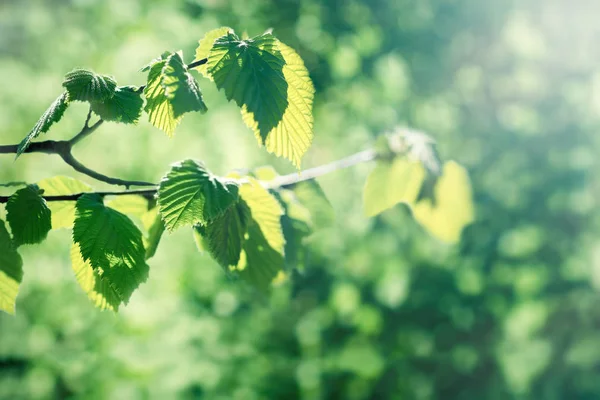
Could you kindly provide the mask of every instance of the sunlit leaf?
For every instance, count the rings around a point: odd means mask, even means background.
[[[4,311],[10,314],[15,314],[15,303],[19,288],[23,275],[22,264],[22,260],[14,245],[5,225],[4,221],[0,220],[0,310]]]
[[[8,200],[6,206],[7,216],[7,220],[10,225],[13,237],[16,245],[38,243],[44,240],[51,228],[51,212],[41,194],[42,192],[37,185],[28,185],[28,186],[15,192]]]
[[[374,169],[367,178],[366,184],[363,192],[364,208],[366,216],[374,216],[388,209],[401,202],[411,204],[415,202],[419,193],[425,174],[425,170],[421,164],[402,157],[396,157],[393,161],[382,160],[378,161]]]
[[[433,235],[446,242],[458,242],[463,228],[474,220],[474,209],[471,186],[468,174],[464,167],[453,161],[449,161],[444,164],[441,175],[434,188],[434,203],[429,199],[422,200],[412,207],[415,219],[427,229]]]
[[[143,102],[139,88],[132,86],[121,86],[116,88],[113,96],[103,101],[96,101],[91,103],[91,107],[93,112],[106,121],[111,121],[129,124],[134,124],[138,122],[142,112]]]
[[[69,96],[69,101],[86,101],[90,102],[97,101],[103,101],[110,98],[114,95],[117,84],[113,77],[105,75],[100,75],[90,70],[78,68],[66,74],[64,78],[63,85]]]
[[[172,231],[186,225],[205,224],[225,212],[238,198],[238,184],[230,179],[219,178],[211,173],[201,164],[192,160],[186,160],[173,165],[171,171],[161,180],[158,191],[158,197],[159,209],[168,230]]]
[[[227,34],[232,28],[226,27],[222,27],[210,31],[206,33],[204,37],[199,41],[199,44],[196,50],[195,58],[198,60],[207,59],[215,41],[219,38]],[[212,80],[212,77],[207,72],[207,64],[204,64],[194,68],[198,71],[204,76]]]
[[[67,92],[64,92],[53,102],[40,118],[36,124],[24,139],[20,143],[17,150],[17,157],[19,156],[29,147],[30,143],[42,133],[46,133],[54,123],[59,122],[64,114],[68,106],[69,98]]]
[[[44,195],[48,196],[67,195],[89,192],[93,189],[89,185],[73,178],[62,176],[57,176],[51,178],[43,179],[37,183],[40,189],[44,190]],[[54,201],[46,203],[51,211],[52,229],[68,228],[72,228],[75,216],[75,202],[71,201]]]
[[[202,245],[206,247],[211,256],[223,267],[227,269],[231,265],[236,266],[239,261],[250,212],[247,205],[243,200],[239,200],[237,203],[230,207],[221,215],[209,223],[203,231],[205,241],[202,241]]]
[[[103,310],[108,309],[113,311],[117,311],[121,301],[119,294],[112,288],[108,281],[101,278],[103,270],[99,268],[94,270],[89,262],[84,261],[81,255],[78,244],[73,243],[70,252],[70,256],[73,270],[78,283],[88,296],[95,306]]]
[[[134,290],[148,278],[148,267],[145,261],[145,252],[142,240],[142,234],[132,221],[125,215],[104,205],[101,197],[96,194],[85,194],[78,199],[76,206],[76,217],[73,230],[73,239],[79,246],[83,259],[89,262],[94,270],[102,270],[102,279],[107,281],[123,302],[127,303]]]

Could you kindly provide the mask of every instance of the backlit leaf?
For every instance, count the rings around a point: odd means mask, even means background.
[[[91,103],[91,107],[93,112],[106,121],[111,121],[129,124],[134,124],[138,122],[142,112],[143,102],[139,88],[132,86],[121,86],[116,88],[113,96],[103,101],[96,101]]]
[[[22,264],[22,260],[14,245],[5,225],[4,221],[0,220],[0,310],[4,311],[10,314],[15,314],[15,303],[19,288],[23,275]]]
[[[196,50],[196,60],[200,60],[208,58],[210,51],[212,48],[215,41],[219,38],[227,34],[232,28],[226,27],[222,27],[210,31],[206,33],[204,37],[199,41],[199,44]],[[207,64],[204,64],[194,68],[198,71],[204,76],[212,80],[212,77],[208,74],[207,69]]]
[[[68,106],[69,99],[68,95],[65,91],[53,102],[40,118],[36,124],[24,139],[20,143],[17,150],[17,157],[19,156],[29,147],[30,143],[42,133],[46,133],[55,122],[59,122]]]
[[[224,213],[227,209],[238,200],[238,184],[230,179],[219,178],[211,173],[200,163],[190,160],[185,160],[174,165],[169,173],[161,180],[158,191],[158,197],[159,209],[168,230],[172,231],[182,226],[188,225],[205,224]]]
[[[206,112],[207,108],[204,102],[197,82],[193,76],[189,73],[180,53],[174,53],[166,59],[166,62],[162,72],[162,85],[165,91],[165,95],[173,108],[173,114],[175,118],[179,117],[185,113],[195,111]]]
[[[44,179],[38,182],[38,186],[44,191],[44,195],[49,196],[77,194],[91,191],[92,189],[89,185],[76,179],[64,176],[57,176],[50,178]],[[54,201],[46,203],[51,211],[52,229],[68,228],[72,228],[75,216],[75,202],[71,201]]]
[[[38,243],[44,240],[51,228],[51,212],[41,194],[42,192],[37,185],[28,185],[28,186],[15,192],[8,200],[6,205],[7,217],[16,245]]]
[[[148,278],[148,267],[145,261],[145,252],[142,240],[142,234],[132,221],[125,215],[104,205],[101,197],[96,194],[85,194],[78,199],[76,206],[76,217],[73,230],[73,241],[78,244],[84,261],[89,262],[93,269],[102,272],[101,276],[119,296],[122,302],[127,303],[134,290]]]
[[[227,209],[222,215],[216,218],[207,225],[204,231],[205,242],[207,249],[213,258],[223,267],[227,269],[231,265],[236,266],[239,261],[250,212],[244,201],[240,200],[235,204]]]

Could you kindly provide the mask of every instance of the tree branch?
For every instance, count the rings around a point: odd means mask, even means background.
[[[99,195],[103,197],[108,196],[137,195],[142,196],[148,199],[152,199],[156,193],[156,189],[149,189],[147,190],[136,190],[117,192],[84,192],[75,194],[65,195],[43,196],[44,199],[49,202],[56,201],[76,201],[82,196],[86,194],[94,194]],[[6,203],[10,196],[0,196],[0,203]]]

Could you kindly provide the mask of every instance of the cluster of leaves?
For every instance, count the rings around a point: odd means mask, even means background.
[[[306,256],[304,241],[316,229],[331,225],[334,211],[316,181],[299,181],[288,187],[275,184],[278,174],[269,167],[260,168],[243,176],[235,172],[223,177],[212,174],[200,161],[184,160],[173,165],[160,182],[155,195],[144,196],[128,194],[106,199],[86,184],[68,177],[56,177],[26,186],[9,197],[6,208],[11,235],[0,220],[0,309],[13,313],[18,288],[23,275],[21,258],[16,250],[20,245],[41,243],[51,229],[72,228],[71,260],[77,281],[98,308],[117,310],[121,304],[126,304],[137,287],[147,279],[149,272],[148,259],[153,256],[164,231],[172,232],[183,227],[191,228],[199,249],[211,255],[228,274],[238,276],[263,292],[276,282],[284,280],[292,268],[301,268]],[[287,158],[298,167],[312,140],[312,104],[314,89],[302,60],[293,50],[280,42],[270,32],[243,41],[227,27],[207,33],[197,49],[196,62],[186,66],[181,52],[165,52],[142,69],[148,72],[147,84],[142,87],[118,86],[113,78],[79,68],[67,74],[63,83],[65,91],[51,106],[19,146],[18,155],[25,151],[33,139],[61,118],[70,101],[90,102],[91,110],[104,120],[126,123],[137,123],[143,110],[147,112],[150,122],[171,136],[185,112],[207,111],[198,83],[189,71],[195,67],[241,107],[243,119],[268,151]],[[364,195],[366,215],[373,216],[401,202],[408,204],[419,222],[442,240],[457,241],[463,227],[473,219],[469,181],[465,170],[452,161],[441,167],[433,143],[423,134],[404,130],[384,138],[376,150],[377,165],[367,180]],[[45,196],[74,195],[75,200],[46,201]]]

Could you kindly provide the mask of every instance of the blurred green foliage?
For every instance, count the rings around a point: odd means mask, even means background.
[[[0,143],[18,143],[61,90],[62,76],[76,66],[89,67],[129,84],[143,84],[139,68],[165,50],[179,50],[191,55],[204,32],[225,25],[254,36],[269,27],[304,58],[315,84],[315,141],[303,165],[317,165],[365,148],[384,132],[402,123],[432,134],[443,158],[453,158],[469,168],[477,205],[477,222],[467,228],[459,246],[445,246],[426,234],[400,205],[371,220],[362,216],[361,187],[371,167],[363,166],[324,177],[319,181],[336,211],[336,223],[308,239],[303,271],[262,299],[239,282],[229,282],[217,264],[195,250],[192,237],[184,231],[166,236],[150,266],[150,278],[118,314],[97,311],[77,285],[69,260],[68,231],[52,232],[42,246],[22,248],[26,275],[17,302],[18,316],[0,315],[0,399],[88,398],[113,399],[179,398],[240,399],[340,398],[353,399],[590,399],[600,397],[600,242],[600,219],[595,211],[600,193],[596,132],[600,126],[600,55],[597,50],[599,4],[592,0],[438,0],[278,0],[106,0],[6,0],[0,3]],[[216,173],[273,163],[282,174],[294,167],[256,148],[254,136],[244,125],[237,110],[213,85],[200,82],[210,114],[188,116],[171,140],[144,120],[137,129],[108,123],[75,151],[94,168],[113,176],[157,181],[171,162],[189,157],[203,160]],[[72,172],[54,157],[27,154],[14,163],[10,156],[0,158],[0,182],[31,181]],[[74,104],[52,136],[69,138],[81,125],[87,108]]]

